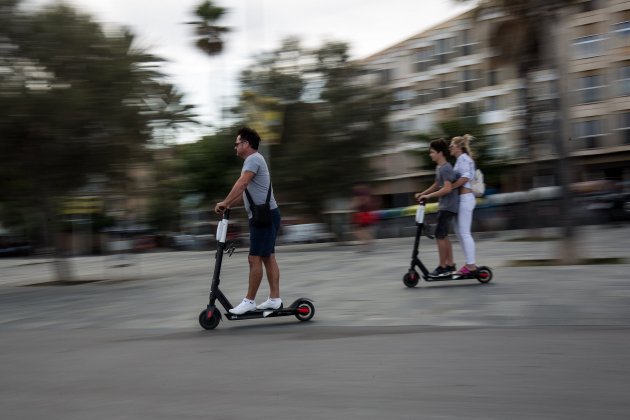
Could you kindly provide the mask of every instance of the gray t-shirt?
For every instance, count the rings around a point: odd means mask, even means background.
[[[264,157],[260,153],[256,152],[245,159],[241,173],[248,171],[253,172],[255,175],[247,188],[255,204],[262,204],[265,202],[270,184],[270,173]],[[243,193],[244,206],[250,219],[252,216],[248,200],[245,193]],[[278,207],[272,189],[270,200],[270,208],[274,209]]]
[[[438,209],[449,211],[455,213],[459,212],[458,211],[459,198],[457,189],[452,189],[450,193],[439,198]],[[444,185],[445,181],[455,182],[457,176],[451,164],[447,162],[447,163],[436,167],[436,181],[441,189]]]

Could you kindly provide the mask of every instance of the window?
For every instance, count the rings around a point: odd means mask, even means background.
[[[407,132],[411,130],[412,128],[412,121],[410,120],[397,120],[399,121],[394,121],[392,124],[392,128],[394,132],[399,133]]]
[[[619,115],[619,125],[618,130],[620,134],[621,141],[625,144],[630,144],[630,112],[626,112]]]
[[[537,82],[533,85],[532,90],[535,99],[540,101],[547,100],[551,100],[557,97],[556,88],[556,84],[555,80],[546,80]]]
[[[422,89],[417,92],[416,101],[416,103],[422,105],[429,103],[432,99],[432,94],[431,90],[427,89]]]
[[[509,150],[503,146],[503,135],[497,134],[488,134],[484,136],[484,140],[487,146],[487,150],[486,152],[490,158],[495,160],[504,158],[509,156]]]
[[[463,56],[471,55],[473,52],[473,44],[471,35],[471,31],[470,29],[466,29],[461,32],[461,37],[460,54]]]
[[[432,119],[430,114],[422,114],[424,115],[420,115],[416,116],[414,123],[414,131],[420,132],[424,132],[426,133],[431,131],[432,127]]]
[[[598,138],[603,136],[603,124],[601,120],[587,120],[574,123],[574,138],[576,141],[577,147],[581,149],[589,149],[598,147]]]
[[[580,37],[574,41],[575,58],[587,58],[599,56],[603,53],[604,49],[604,42],[605,38],[601,35],[590,35],[588,36]]]
[[[493,86],[498,84],[498,71],[495,69],[490,69],[487,74],[487,78],[488,86]]]
[[[410,105],[414,98],[415,92],[408,90],[398,90],[394,92],[394,100],[391,109],[391,111],[409,109]]]
[[[619,69],[618,73],[618,77],[616,82],[617,90],[619,96],[625,96],[630,95],[630,63],[626,63],[624,66]]]
[[[499,106],[499,97],[497,96],[493,96],[486,98],[485,105],[485,111],[487,112],[496,111],[500,109]]]
[[[448,79],[445,75],[441,80],[438,85],[437,92],[437,97],[441,99],[447,98],[455,94],[455,89],[453,81]]]
[[[390,69],[384,69],[379,71],[380,77],[380,82],[383,84],[387,84],[391,82],[392,80],[392,70]]]
[[[596,10],[601,7],[599,3],[601,2],[598,0],[586,0],[581,3],[581,8],[580,12],[591,12]]]
[[[432,57],[431,52],[429,48],[423,48],[425,49],[418,50],[415,55],[415,68],[416,72],[424,72],[428,70],[431,65]]]
[[[626,39],[630,38],[630,21],[626,21],[615,24],[613,28],[613,32],[618,36]]]
[[[469,118],[474,117],[476,116],[476,112],[475,108],[474,103],[464,103],[459,106],[459,116],[463,118]]]
[[[461,73],[461,84],[463,92],[468,92],[474,89],[474,82],[477,80],[475,76],[476,72],[468,67],[466,67]]]
[[[446,38],[442,39],[438,39],[435,44],[435,51],[436,61],[440,64],[444,64],[448,61],[451,50],[451,39]]]
[[[579,78],[578,81],[576,90],[577,96],[577,103],[583,104],[588,103],[596,102],[601,100],[603,95],[603,89],[602,76],[597,74],[591,74]]]

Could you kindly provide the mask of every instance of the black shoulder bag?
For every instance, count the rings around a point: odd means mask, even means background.
[[[270,205],[271,189],[272,187],[270,183],[265,203],[259,205],[255,204],[247,188],[245,190],[246,196],[248,200],[252,214],[252,225],[256,227],[267,227],[272,225],[272,219]]]

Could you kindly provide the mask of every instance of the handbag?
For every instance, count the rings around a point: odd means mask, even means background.
[[[248,190],[245,189],[246,196],[248,200],[252,214],[252,225],[256,227],[267,227],[272,225],[272,220],[270,204],[271,188],[271,182],[267,194],[266,201],[262,204],[255,204]]]

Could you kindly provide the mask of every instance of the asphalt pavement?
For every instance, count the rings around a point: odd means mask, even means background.
[[[73,257],[78,282],[68,285],[55,285],[50,261],[44,258],[0,259],[0,373],[0,404],[7,419],[197,419],[269,419],[278,417],[376,419],[626,419],[630,386],[630,263],[627,248],[630,225],[583,227],[578,234],[581,255],[591,258],[616,258],[616,264],[561,266],[511,266],[510,261],[550,259],[559,247],[555,229],[541,231],[544,240],[521,241],[529,232],[515,231],[477,236],[478,262],[494,269],[494,279],[486,285],[474,281],[426,283],[408,289],[401,281],[410,263],[412,238],[378,240],[370,253],[355,247],[330,244],[295,245],[278,247],[282,294],[286,304],[299,297],[313,298],[317,310],[313,320],[302,324],[293,317],[233,322],[224,319],[214,331],[201,330],[196,317],[206,305],[214,259],[213,251],[146,253],[126,257]],[[221,288],[234,304],[242,298],[248,273],[246,251],[224,259]],[[437,258],[434,242],[422,239],[421,257],[431,269]],[[257,300],[265,300],[267,288],[264,282]],[[455,255],[461,260],[460,244],[454,243]]]

